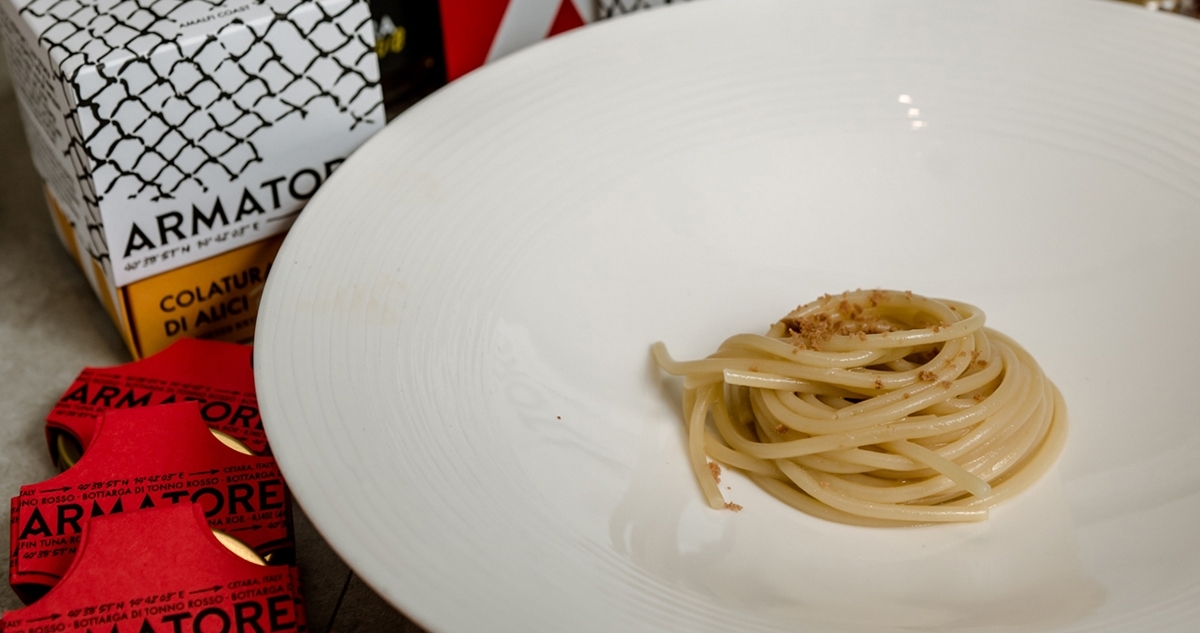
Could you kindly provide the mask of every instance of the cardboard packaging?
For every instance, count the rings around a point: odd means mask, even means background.
[[[56,227],[122,333],[134,358],[152,354],[182,336],[247,341],[252,335],[259,293],[282,237],[306,201],[352,151],[384,125],[384,111],[369,10],[365,0],[167,0],[149,3],[129,0],[0,0],[0,28],[34,162],[45,182]]]
[[[273,458],[247,455],[231,450],[209,433],[196,402],[181,403],[109,411],[100,418],[89,449],[74,467],[41,483],[23,486],[11,502],[9,580],[16,594],[28,603],[59,582],[76,556],[85,523],[96,518],[191,502],[201,508],[211,527],[239,539],[269,563],[287,563],[294,555],[294,537],[289,493]]]
[[[201,506],[186,503],[133,513],[97,517],[84,523],[79,539],[78,555],[65,573],[62,582],[35,604],[9,612],[0,619],[0,633],[100,632],[111,633],[179,633],[183,631],[279,631],[302,632],[308,629],[296,567],[262,566],[243,560],[224,548],[207,528]]]
[[[439,0],[441,16],[447,77],[453,80],[476,68],[543,39],[583,25],[593,19],[591,0]]]
[[[687,0],[596,0],[596,19],[606,19],[638,11],[675,4],[681,4]]]
[[[198,403],[200,415],[208,426],[236,439],[255,454],[269,454],[269,449],[255,394],[251,347],[237,344],[181,338],[165,350],[142,360],[110,368],[85,368],[56,403],[47,417],[46,432],[51,458],[61,468],[67,467],[63,453],[82,454],[90,445],[98,418],[107,411],[189,401]]]

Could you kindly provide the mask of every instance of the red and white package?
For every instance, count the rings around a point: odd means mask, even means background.
[[[157,406],[109,411],[99,419],[90,448],[74,467],[39,484],[23,486],[11,503],[9,582],[23,601],[34,599],[61,579],[74,558],[86,523],[93,518],[191,502],[201,507],[211,527],[239,539],[266,561],[287,563],[294,555],[290,497],[274,458],[242,454],[217,440],[204,424],[199,403],[187,402]]]
[[[251,347],[239,344],[193,339],[181,339],[160,353],[136,362],[110,368],[85,368],[54,406],[47,418],[47,437],[52,458],[61,466],[59,439],[62,435],[77,443],[79,451],[86,451],[91,442],[97,417],[107,411],[187,401],[198,402],[200,414],[207,425],[236,439],[253,452],[261,454],[270,453],[255,394]]]
[[[590,0],[439,0],[448,80],[453,80],[476,68],[543,39],[583,25],[591,20],[593,11]]]
[[[149,510],[95,517],[85,523],[79,538],[78,554],[58,585],[32,605],[6,613],[0,621],[0,633],[50,633],[67,632],[140,633],[308,631],[297,568],[289,566],[263,566],[244,560],[223,547],[207,526],[202,507],[187,502]]]

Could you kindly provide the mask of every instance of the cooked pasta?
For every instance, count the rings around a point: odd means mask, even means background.
[[[781,501],[818,517],[854,525],[889,526],[985,520],[990,508],[1027,488],[1052,465],[1064,445],[1067,428],[1065,404],[1059,392],[1028,353],[1009,338],[984,326],[984,312],[962,302],[927,298],[907,292],[875,290],[828,295],[794,310],[761,335],[737,334],[724,341],[715,353],[702,360],[675,361],[661,342],[652,346],[653,357],[665,373],[683,377],[683,407],[690,464],[711,507],[740,509],[724,500],[718,485],[721,465],[739,470]]]

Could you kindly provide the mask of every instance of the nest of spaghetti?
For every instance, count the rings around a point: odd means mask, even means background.
[[[1067,428],[1065,402],[1030,354],[1011,339],[984,326],[985,313],[970,304],[894,291],[872,290],[828,295],[794,310],[772,326],[766,335],[738,334],[725,340],[715,353],[702,360],[675,361],[661,342],[652,347],[656,363],[668,374],[683,377],[683,407],[690,463],[707,501],[714,508],[741,508],[725,501],[718,485],[722,465],[742,472],[777,499],[812,515],[837,522],[868,526],[895,526],[985,520],[990,508],[1028,488],[1053,465],[1065,442]]]

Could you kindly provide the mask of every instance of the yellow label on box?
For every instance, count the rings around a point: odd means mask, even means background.
[[[270,266],[283,240],[280,235],[122,287],[132,331],[140,356],[144,357],[163,349],[180,338],[202,338],[238,342],[247,341],[253,337],[258,304]]]
[[[93,276],[97,281],[97,285],[94,289],[103,306],[110,317],[117,326],[126,345],[133,353],[135,358],[140,356],[127,318],[122,295],[113,289],[105,275],[102,267],[94,261],[89,261]]]
[[[78,246],[75,241],[75,234],[74,229],[49,189],[43,186],[43,190],[49,206],[51,215],[58,237],[71,256],[78,265],[82,266]]]
[[[81,267],[135,359],[143,358],[161,351],[180,338],[199,338],[244,343],[253,338],[259,301],[270,266],[284,239],[284,235],[278,235],[117,288],[100,265],[93,260],[83,261],[76,232],[51,192],[47,188],[46,195],[52,217],[69,252]]]

